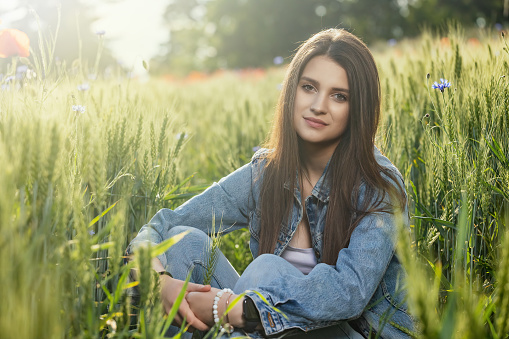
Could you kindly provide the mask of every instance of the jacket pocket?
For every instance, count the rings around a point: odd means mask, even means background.
[[[403,285],[403,279],[398,279],[394,276],[386,274],[377,288],[366,311],[363,315],[375,331],[380,334],[382,338],[410,338],[415,329],[415,319],[409,314],[406,301],[406,291]]]
[[[388,285],[385,279],[382,279],[380,286],[384,297],[393,307],[399,310],[408,314],[408,310],[406,300],[406,293],[405,289],[401,286],[392,286]]]

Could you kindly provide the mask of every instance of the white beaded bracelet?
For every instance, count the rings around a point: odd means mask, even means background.
[[[216,324],[220,323],[220,320],[218,316],[218,303],[224,293],[228,293],[233,294],[233,291],[229,288],[225,288],[219,291],[218,291],[214,299],[213,306],[213,313],[214,323]],[[220,325],[219,328],[220,332],[221,331],[223,330],[223,326]]]

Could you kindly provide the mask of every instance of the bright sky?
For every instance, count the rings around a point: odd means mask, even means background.
[[[99,20],[92,25],[92,31],[104,30],[106,33],[104,37],[107,45],[115,57],[123,62],[127,68],[133,67],[134,73],[139,74],[146,73],[142,66],[142,60],[148,60],[160,52],[160,45],[169,39],[168,30],[163,23],[163,13],[169,0],[118,0],[111,3],[100,0],[81,0],[85,3],[91,4],[92,8]],[[9,22],[18,20],[26,15],[26,10],[16,10],[17,0],[0,0],[0,13],[4,13],[0,29],[8,27]],[[29,0],[34,2],[49,0]],[[52,0],[56,3],[63,0]],[[4,14],[9,11],[9,15]]]
[[[167,27],[166,29],[163,22],[163,13],[169,0],[123,0],[110,4],[99,1],[89,1],[96,4],[93,8],[100,19],[94,23],[92,28],[94,31],[103,30],[106,32],[105,37],[109,47],[115,57],[124,62],[127,67],[134,66],[134,72],[138,74],[143,74],[142,60],[148,60],[159,53],[161,43],[166,42],[169,36]]]

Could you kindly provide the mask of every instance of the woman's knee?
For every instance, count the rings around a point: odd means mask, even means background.
[[[221,252],[219,249],[215,249],[216,253],[212,255],[213,246],[212,241],[208,235],[202,231],[193,227],[183,226],[177,226],[169,230],[169,237],[180,235],[185,232],[187,232],[178,242],[173,245],[164,253],[167,263],[165,269],[178,279],[185,280],[190,271],[192,271],[191,282],[199,283],[203,283],[206,276],[210,277],[209,273],[212,273],[212,281],[209,282],[215,288],[233,287],[238,278],[238,274]],[[214,257],[214,261],[210,260]]]
[[[205,256],[206,249],[210,247],[210,237],[201,230],[187,226],[174,226],[169,232],[169,237],[174,237],[180,235],[185,232],[187,232],[180,240],[172,245],[165,253],[168,264],[170,267],[176,264],[184,263],[188,266],[192,266],[195,261],[202,261]]]
[[[181,239],[175,244],[173,246],[177,245],[184,246],[187,248],[197,246],[202,249],[210,242],[210,238],[207,234],[200,230],[196,228],[188,226],[175,226],[169,230],[169,237],[173,237],[181,234],[187,232],[182,239]]]
[[[239,293],[249,289],[255,289],[257,287],[275,280],[280,279],[289,275],[302,275],[302,273],[285,259],[272,254],[262,254],[253,260],[238,280],[235,286],[234,292]]]

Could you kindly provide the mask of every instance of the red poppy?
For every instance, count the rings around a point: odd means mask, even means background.
[[[0,58],[6,58],[12,56],[17,55],[21,57],[29,57],[29,47],[30,41],[26,33],[16,29],[4,29],[0,31]]]

